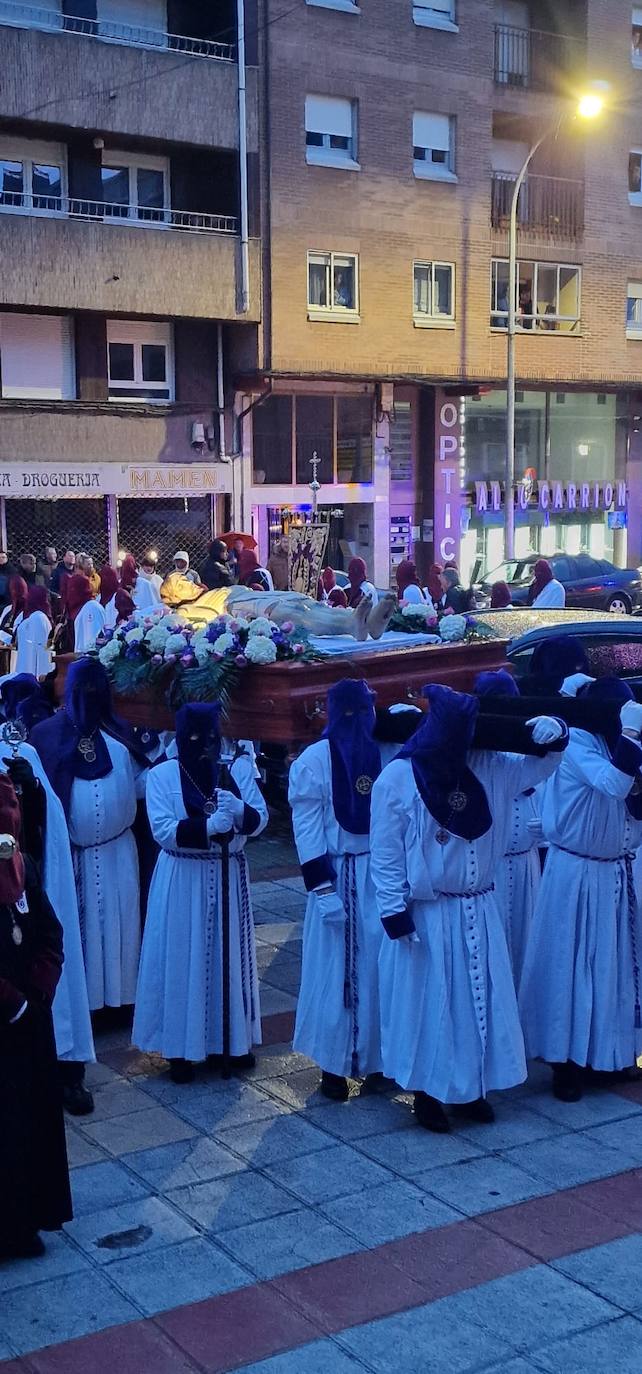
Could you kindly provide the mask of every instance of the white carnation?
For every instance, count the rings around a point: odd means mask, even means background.
[[[244,653],[249,662],[256,664],[268,664],[274,662],[277,657],[277,649],[271,638],[267,638],[264,634],[258,634],[249,638]]]
[[[192,647],[195,657],[199,667],[205,666],[214,651],[212,645],[207,645],[205,641],[198,643],[193,640]]]
[[[405,605],[402,609],[402,616],[410,618],[414,617],[417,618],[425,619],[433,613],[427,605],[420,605],[416,603],[412,603]]]
[[[140,643],[145,637],[145,630],[141,627],[137,627],[132,629],[125,634],[125,642],[128,644]]]
[[[122,643],[118,638],[112,638],[100,649],[98,654],[99,660],[103,666],[107,667],[121,655]]]
[[[212,646],[215,653],[223,655],[224,654],[234,647],[234,636],[229,633],[224,633],[217,638]]]
[[[166,637],[164,644],[164,655],[166,658],[173,654],[178,655],[184,652],[187,646],[187,641],[183,635],[179,633],[172,633]]]
[[[164,616],[162,623],[168,630],[180,630],[188,626],[189,622],[186,616],[178,613],[172,613]]]
[[[146,633],[145,640],[152,652],[163,652],[168,635],[170,632],[163,621],[153,627]]]
[[[467,627],[467,622],[465,617],[460,615],[444,616],[440,623],[439,629],[442,640],[449,643],[463,640],[465,636]]]
[[[267,617],[258,617],[249,624],[249,636],[260,636],[269,637],[274,629],[278,629],[277,625]]]

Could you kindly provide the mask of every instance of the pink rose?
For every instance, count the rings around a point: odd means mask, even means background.
[[[161,654],[156,654],[152,656],[151,662],[155,664],[159,664],[163,662],[163,658]]]
[[[281,629],[283,633],[288,634],[292,632],[294,628],[294,623],[291,621],[287,621],[282,623]]]
[[[235,656],[235,662],[239,667],[243,667],[247,665],[247,660],[244,654],[241,653]]]
[[[296,655],[303,653],[304,649],[304,645],[301,643],[297,643],[292,646],[293,647],[293,651]]]

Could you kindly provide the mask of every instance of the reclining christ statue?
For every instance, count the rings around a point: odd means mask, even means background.
[[[379,639],[386,629],[396,607],[396,598],[391,592],[380,597],[378,605],[373,606],[370,598],[365,596],[356,609],[334,608],[297,592],[261,592],[242,586],[234,586],[213,591],[208,591],[184,578],[178,573],[171,573],[163,582],[160,594],[164,604],[174,610],[189,610],[190,615],[207,621],[224,612],[240,616],[266,616],[279,625],[289,621],[310,635],[321,637],[350,636],[357,640]]]

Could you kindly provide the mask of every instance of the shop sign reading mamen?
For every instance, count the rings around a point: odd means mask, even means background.
[[[542,480],[520,484],[516,487],[514,497],[518,509],[525,511],[531,510],[535,497],[539,511],[557,513],[592,513],[612,510],[625,510],[627,506],[627,489],[625,481],[596,480],[583,482]],[[482,482],[475,482],[476,510],[478,514],[501,511],[504,503],[504,489],[500,481]]]
[[[437,392],[434,524],[434,541],[435,555],[441,563],[458,559],[461,527],[461,501],[459,467],[462,455],[461,420],[459,403],[453,400],[440,400]]]
[[[105,463],[98,464],[9,463],[0,468],[0,496],[11,499],[18,498],[43,499],[97,497],[106,496],[158,498],[172,496],[200,496],[228,491],[230,482],[229,468],[223,465],[203,464],[161,464],[153,465]]]

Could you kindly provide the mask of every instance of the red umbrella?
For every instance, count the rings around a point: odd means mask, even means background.
[[[255,549],[258,547],[257,542],[251,534],[235,531],[231,531],[219,535],[218,538],[226,544],[230,550],[237,541],[241,541],[244,549]]]

